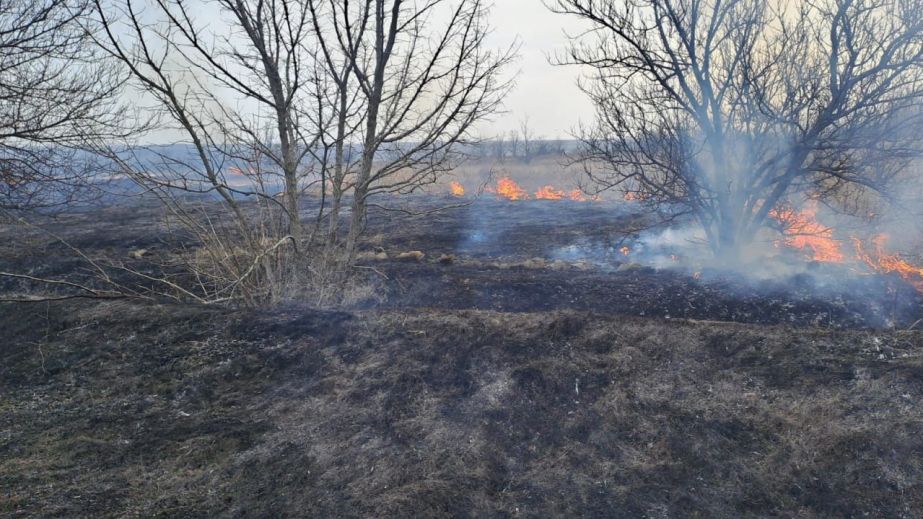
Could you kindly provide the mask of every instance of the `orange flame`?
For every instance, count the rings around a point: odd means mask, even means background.
[[[540,189],[535,193],[535,198],[545,200],[562,200],[565,196],[565,192],[557,189],[550,185],[546,185]]]
[[[631,249],[627,246],[624,246],[619,249],[619,250],[623,255],[627,256],[631,253]]]
[[[870,239],[875,252],[866,252],[861,240],[852,238],[858,259],[862,261],[878,272],[887,274],[893,272],[912,285],[919,291],[923,291],[923,267],[914,265],[901,258],[899,254],[891,254],[885,251],[885,244],[890,237],[886,234],[880,234]]]
[[[841,247],[842,242],[833,237],[833,229],[820,224],[816,219],[817,207],[816,202],[811,202],[801,212],[790,209],[774,209],[769,214],[783,224],[785,237],[777,243],[809,252],[813,260],[824,262],[844,262],[847,258]],[[870,240],[873,250],[868,250],[862,240],[856,237],[849,237],[853,244],[853,260],[866,264],[875,271],[882,274],[895,273],[913,286],[919,291],[923,292],[923,266],[914,265],[902,258],[900,254],[889,253],[885,246],[889,238],[888,234],[878,234]]]
[[[591,201],[600,201],[599,195],[589,198],[579,189],[575,189],[568,191],[563,190],[550,185],[545,185],[535,192],[534,197],[532,197],[518,184],[511,177],[505,176],[497,180],[497,187],[489,187],[485,188],[485,192],[496,194],[498,196],[512,201],[536,199],[537,200],[556,200],[556,201],[568,199],[572,201],[582,202]]]
[[[570,191],[567,195],[570,200],[580,202],[585,202],[589,200],[580,189],[575,189]],[[598,200],[598,197],[594,197],[594,200]]]
[[[456,181],[452,181],[450,186],[451,194],[457,197],[463,197],[465,194],[465,189],[460,183]]]
[[[525,200],[529,198],[528,194],[513,180],[509,177],[503,177],[498,180],[496,190],[488,190],[489,192],[493,192],[502,197],[512,201]]]
[[[841,249],[841,242],[833,237],[833,229],[824,226],[816,220],[817,208],[816,203],[811,202],[802,211],[796,211],[792,209],[773,209],[769,214],[783,224],[785,237],[781,241],[784,245],[808,252],[814,261],[825,262],[843,262],[846,258]]]
[[[634,201],[642,201],[646,199],[645,195],[639,191],[626,191],[623,195],[624,200],[629,202]]]

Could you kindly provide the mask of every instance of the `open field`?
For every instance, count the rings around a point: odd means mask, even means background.
[[[376,217],[362,248],[372,290],[348,308],[321,311],[296,302],[265,311],[124,301],[73,301],[0,306],[0,415],[0,516],[316,517],[578,517],[917,517],[923,506],[923,333],[912,326],[920,316],[919,295],[896,279],[869,276],[831,290],[806,278],[753,282],[714,272],[696,279],[689,273],[633,265],[613,248],[641,218],[622,205],[534,202],[521,205],[484,199],[466,207],[410,219]],[[129,258],[129,251],[147,247],[162,255],[179,238],[164,234],[151,207],[126,207],[63,217],[52,228],[76,247],[121,255],[139,269],[149,260]],[[50,276],[83,268],[58,242],[32,235],[29,249],[10,245],[22,230],[5,228],[1,267]],[[432,196],[412,202],[420,212],[453,201]],[[398,252],[425,252],[422,259],[399,260]]]

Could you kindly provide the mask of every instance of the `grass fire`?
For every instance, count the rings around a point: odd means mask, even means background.
[[[788,210],[772,211],[772,215],[783,227],[783,238],[776,241],[776,245],[804,251],[811,260],[819,262],[840,263],[850,263],[867,267],[878,273],[895,273],[919,290],[923,290],[923,266],[917,266],[901,258],[900,254],[887,251],[888,233],[876,234],[866,241],[857,236],[850,236],[846,239],[837,239],[833,228],[822,225],[817,218],[817,203],[810,203],[801,211]]]
[[[0,517],[716,517],[920,517],[923,510],[923,18],[923,0],[712,1],[646,0],[365,0],[53,0],[0,4],[0,358]]]
[[[588,197],[580,188],[574,188],[567,190],[557,188],[552,185],[544,185],[537,189],[534,194],[530,194],[514,180],[507,175],[498,179],[495,186],[489,185],[484,189],[487,193],[496,195],[500,199],[511,201],[532,200],[550,200],[554,201],[567,200],[579,202],[585,202],[593,200],[598,201],[599,196]],[[454,181],[450,186],[451,193],[455,196],[463,196],[465,192],[464,188]]]

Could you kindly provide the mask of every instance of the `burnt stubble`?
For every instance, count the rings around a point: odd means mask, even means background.
[[[815,281],[796,278],[799,290],[782,290],[783,284],[631,266],[593,243],[622,243],[619,231],[644,218],[616,206],[514,204],[486,201],[424,218],[396,219],[371,230],[363,251],[384,250],[388,259],[365,258],[377,295],[334,309],[318,309],[297,300],[273,309],[255,310],[153,302],[77,300],[0,306],[0,465],[0,512],[13,517],[34,516],[444,517],[587,516],[632,517],[850,516],[913,517],[923,507],[921,422],[923,332],[911,328],[919,308],[914,289],[888,277],[863,278],[834,297]],[[142,246],[163,253],[177,238],[159,234],[153,207],[132,207],[60,218],[47,224],[82,249],[126,253]],[[77,263],[49,241],[43,275],[71,272]],[[471,219],[489,211],[489,242],[470,240]],[[584,244],[594,257],[561,259],[554,251],[572,244]],[[9,269],[30,263],[7,249],[2,260]],[[418,210],[446,202],[437,198],[419,198]],[[424,258],[396,259],[409,249],[424,252]]]

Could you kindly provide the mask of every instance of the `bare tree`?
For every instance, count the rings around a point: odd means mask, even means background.
[[[408,2],[404,0],[365,0],[351,6],[344,0],[334,12],[338,18],[334,25],[341,51],[350,57],[351,70],[366,107],[362,132],[362,155],[353,188],[352,213],[346,247],[351,255],[365,224],[369,199],[380,193],[409,193],[430,182],[448,170],[459,153],[458,145],[469,142],[472,126],[496,110],[511,83],[501,77],[502,68],[513,58],[513,48],[498,53],[487,48],[484,41],[488,33],[487,8],[482,0],[427,0],[423,2]]]
[[[501,161],[505,159],[507,154],[507,143],[503,135],[499,134],[492,139],[492,154],[494,158]]]
[[[361,159],[361,151],[355,144],[364,121],[367,106],[352,72],[354,59],[360,51],[359,46],[363,44],[362,37],[347,41],[343,34],[359,34],[366,30],[361,24],[365,21],[351,16],[348,2],[325,0],[307,0],[317,41],[317,63],[320,70],[317,75],[320,81],[327,81],[330,87],[316,89],[323,98],[317,105],[320,113],[328,106],[333,125],[318,124],[319,128],[329,127],[328,131],[321,133],[319,159],[331,195],[326,246],[329,251],[338,244],[340,218],[344,197],[352,188],[354,183],[350,178],[355,176],[355,171]]]
[[[303,227],[299,206],[304,193],[319,183],[313,152],[326,125],[333,120],[316,108],[323,99],[323,78],[318,78],[311,12],[305,4],[288,0],[217,0],[210,2],[188,2],[181,0],[119,0],[113,5],[94,0],[102,35],[99,43],[131,72],[134,85],[160,116],[160,127],[178,136],[169,147],[133,146],[104,150],[122,172],[162,198],[174,217],[202,240],[213,267],[209,275],[217,289],[209,297],[226,298],[222,290],[241,290],[244,277],[254,288],[257,299],[276,298],[295,284],[289,274],[310,268],[303,261],[313,239]],[[206,213],[213,208],[189,205],[185,193],[217,197],[229,214],[213,219]],[[200,18],[202,8],[210,10],[208,18]],[[286,241],[293,247],[279,247]]]
[[[531,127],[530,122],[527,116],[520,121],[520,129],[519,134],[521,138],[521,143],[522,159],[528,163],[535,157],[538,151],[540,143]]]
[[[510,151],[510,157],[515,159],[519,157],[520,152],[521,148],[521,137],[519,131],[514,129],[509,132],[508,147]]]
[[[320,278],[342,280],[343,276],[323,272],[350,266],[365,221],[369,199],[379,193],[409,193],[447,169],[474,123],[495,109],[507,87],[498,75],[511,53],[496,54],[484,48],[486,10],[478,0],[433,0],[420,4],[395,1],[295,0],[94,0],[100,31],[99,43],[131,72],[133,85],[160,115],[161,127],[178,136],[169,148],[120,145],[103,151],[126,174],[161,198],[178,221],[203,244],[190,255],[209,260],[211,268],[187,265],[199,282],[198,297],[213,301],[243,296],[248,302],[274,300]],[[348,194],[352,195],[352,218],[344,244],[339,237],[340,212]],[[217,198],[225,210],[216,215],[214,206],[189,204],[188,193]],[[305,226],[301,215],[304,204],[316,204],[314,226]]]
[[[923,49],[923,3],[918,0],[831,0],[773,3],[754,0],[675,1],[671,0],[554,0],[549,7],[558,12],[578,16],[588,23],[590,30],[575,40],[565,62],[586,66],[593,72],[585,88],[598,108],[597,126],[584,133],[586,169],[603,187],[625,189],[654,204],[666,204],[695,216],[717,254],[733,256],[770,222],[773,209],[811,197],[834,203],[839,195],[854,189],[882,193],[920,150]]]
[[[62,204],[70,200],[95,170],[90,155],[79,152],[88,141],[120,134],[120,108],[117,102],[117,93],[124,76],[112,72],[111,64],[94,44],[83,23],[92,5],[88,0],[39,0],[34,2],[0,1],[0,209],[20,209]]]

